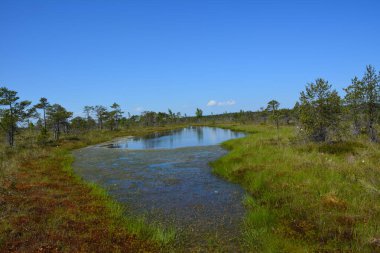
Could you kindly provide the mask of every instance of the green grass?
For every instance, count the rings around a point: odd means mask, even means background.
[[[241,184],[247,191],[247,195],[244,201],[248,211],[244,223],[244,246],[246,250],[261,252],[371,252],[375,250],[370,244],[371,240],[380,236],[380,149],[378,144],[372,144],[360,139],[354,142],[330,144],[301,144],[295,139],[294,127],[281,127],[278,141],[276,130],[270,126],[224,125],[222,127],[240,131],[245,131],[251,134],[245,138],[227,141],[222,145],[230,150],[229,154],[212,163],[214,173],[231,181]]]
[[[227,141],[222,145],[230,151],[227,155],[212,163],[213,171],[218,175],[241,185],[246,189],[247,194],[243,202],[247,210],[242,229],[243,251],[256,252],[375,252],[380,250],[370,243],[380,237],[380,145],[370,143],[360,138],[354,141],[329,144],[302,143],[297,140],[294,127],[281,127],[279,134],[272,126],[236,125],[228,124],[219,126],[249,133],[248,137]],[[71,150],[129,135],[139,136],[184,126],[170,126],[113,131],[94,131],[78,136],[67,136],[57,143],[50,142],[48,148],[37,147],[35,138],[31,136],[19,136],[18,147],[11,149],[0,146],[0,252],[10,248],[14,251],[36,251],[41,249],[47,251],[106,251],[111,252],[126,251],[174,251],[183,250],[178,243],[176,232],[172,229],[165,229],[159,224],[148,224],[143,217],[126,217],[123,206],[114,200],[99,186],[83,181],[73,172]],[[209,247],[214,248],[211,238]]]

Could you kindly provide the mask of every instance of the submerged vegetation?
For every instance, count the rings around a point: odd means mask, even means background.
[[[368,66],[362,79],[355,77],[345,91],[345,97],[341,98],[326,80],[320,79],[308,85],[293,109],[279,109],[279,101],[271,100],[265,110],[204,116],[202,110],[197,108],[195,117],[169,112],[144,112],[140,115],[125,116],[118,104],[114,103],[108,108],[101,105],[84,107],[85,117],[72,118],[73,114],[58,104],[50,104],[46,98],[41,98],[38,104],[31,106],[31,101],[18,101],[17,92],[4,88],[0,88],[0,124],[2,133],[6,138],[0,149],[0,251],[148,251],[172,251],[176,235],[173,230],[164,230],[157,224],[147,224],[141,219],[126,217],[120,204],[111,199],[104,190],[95,185],[87,183],[74,174],[71,168],[71,150],[118,137],[131,135],[139,136],[193,124],[218,126],[251,133],[245,138],[228,141],[222,145],[232,152],[212,164],[215,173],[244,187],[248,193],[244,201],[247,211],[243,228],[242,251],[267,252],[375,252],[380,249],[380,148],[376,129],[379,121],[380,97],[380,78],[372,66]]]

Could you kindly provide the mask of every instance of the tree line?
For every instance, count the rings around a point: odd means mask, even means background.
[[[255,112],[245,111],[204,116],[202,109],[196,108],[195,117],[190,117],[176,113],[169,109],[165,112],[144,111],[139,115],[129,115],[125,116],[119,104],[115,103],[108,107],[100,105],[92,106],[85,106],[83,110],[85,117],[73,117],[73,113],[58,104],[52,104],[43,96],[36,105],[32,105],[31,101],[21,99],[17,96],[17,92],[4,87],[0,88],[0,128],[5,134],[7,143],[12,147],[15,143],[15,135],[26,127],[39,130],[38,140],[42,143],[46,143],[49,138],[49,133],[53,133],[53,139],[58,141],[62,133],[72,132],[77,133],[97,129],[101,130],[106,129],[113,131],[134,126],[161,126],[167,124],[202,123],[209,124],[221,122],[262,123],[269,121],[273,122],[278,130],[281,124],[296,125],[300,136],[304,137],[308,140],[316,142],[339,141],[345,138],[362,134],[366,134],[371,142],[379,142],[376,126],[379,122],[380,98],[380,75],[373,66],[368,65],[364,74],[361,78],[355,76],[344,90],[345,94],[342,98],[327,80],[320,78],[306,85],[305,90],[301,92],[299,100],[292,109],[280,109],[280,103],[275,100],[269,101],[267,107]]]
[[[361,78],[355,76],[347,87],[343,89],[344,93],[344,97],[340,97],[338,93],[327,80],[318,77],[314,82],[308,83],[305,88],[300,94],[299,100],[292,109],[280,109],[280,103],[276,100],[269,101],[266,108],[262,107],[259,111],[254,112],[250,111],[242,111],[234,113],[226,113],[218,115],[211,115],[204,117],[211,121],[229,121],[245,123],[248,122],[262,123],[273,122],[278,130],[281,124],[293,125],[297,126],[299,136],[303,137],[307,140],[315,142],[328,142],[339,141],[363,134],[367,135],[370,141],[378,143],[379,139],[376,126],[379,122],[380,112],[380,73],[376,71],[373,66],[369,65],[365,68],[365,72]]]
[[[310,140],[318,142],[333,141],[338,141],[348,136],[356,136],[360,134],[366,134],[371,142],[378,142],[378,136],[376,126],[379,122],[380,96],[380,73],[377,73],[373,66],[368,65],[362,78],[355,77],[351,80],[351,84],[344,89],[345,95],[342,99],[336,90],[325,80],[320,78],[315,80],[315,82],[307,85],[306,90],[301,92],[299,102],[294,109],[298,117],[300,125],[300,129]]]
[[[160,126],[169,123],[178,123],[183,118],[179,112],[175,113],[169,109],[167,113],[161,112],[144,111],[139,115],[131,116],[128,112],[128,117],[123,116],[124,113],[119,104],[114,103],[108,108],[102,105],[90,106],[85,106],[83,110],[85,117],[78,116],[73,118],[73,113],[69,111],[60,104],[51,104],[46,97],[42,97],[37,104],[32,105],[31,101],[25,100],[21,101],[16,92],[3,86],[0,90],[0,128],[5,134],[7,143],[12,147],[15,143],[15,135],[26,128],[35,129],[39,130],[38,139],[40,143],[46,143],[49,139],[50,133],[52,133],[54,141],[58,141],[62,133],[80,133],[97,129],[101,130],[106,129],[113,131],[138,125],[141,126]]]

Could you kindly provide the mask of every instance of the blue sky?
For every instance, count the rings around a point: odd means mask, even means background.
[[[244,110],[257,110],[272,99],[278,100],[282,107],[292,107],[307,83],[318,77],[326,78],[340,93],[354,75],[362,75],[366,64],[372,64],[380,70],[380,1],[374,0],[349,1],[317,0],[294,1],[276,0],[226,1],[191,0],[185,1],[101,0],[30,1],[0,0],[0,85],[19,91],[20,97],[36,102],[42,95],[54,103],[59,103],[80,116],[84,105],[110,105],[114,102],[121,104],[122,108],[134,114],[142,110],[165,111],[169,108],[191,115],[197,107],[204,109],[205,113]]]

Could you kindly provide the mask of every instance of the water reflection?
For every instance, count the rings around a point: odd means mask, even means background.
[[[148,221],[159,222],[164,226],[175,226],[181,235],[185,235],[187,241],[185,247],[190,248],[197,246],[203,247],[209,243],[208,238],[213,237],[218,245],[223,245],[226,252],[236,252],[237,247],[240,236],[240,223],[244,214],[244,208],[241,203],[244,193],[240,186],[225,181],[213,175],[208,163],[215,160],[228,152],[216,144],[229,139],[240,137],[244,134],[222,129],[206,127],[190,127],[184,129],[174,130],[164,134],[154,134],[147,138],[131,138],[108,144],[107,147],[117,147],[112,149],[106,148],[102,145],[88,147],[74,152],[75,160],[73,166],[76,172],[86,180],[97,183],[107,189],[111,195],[126,206],[129,215],[146,215]]]
[[[245,133],[230,131],[232,130],[209,127],[189,127],[187,128],[177,129],[162,133],[157,133],[144,137],[136,137],[123,139],[109,144],[104,145],[104,147],[138,150],[143,149],[168,149],[185,147],[200,146],[216,145],[222,142],[230,139],[243,137]]]
[[[196,128],[197,137],[198,139],[198,143],[202,143],[203,141],[203,128]]]

